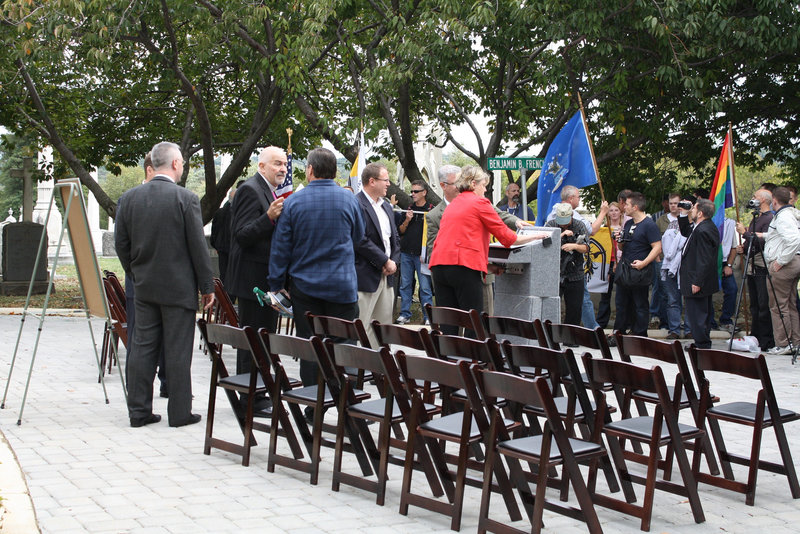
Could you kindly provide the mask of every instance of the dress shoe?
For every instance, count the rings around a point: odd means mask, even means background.
[[[184,421],[180,423],[174,423],[170,422],[169,427],[180,427],[189,425],[197,423],[201,421],[201,415],[197,414],[191,414],[188,420]]]
[[[151,424],[161,422],[161,416],[157,414],[151,414],[150,415],[142,418],[130,418],[130,426],[136,428]]]
[[[669,340],[676,340],[680,338],[680,336],[678,333],[674,332],[671,332],[667,334],[666,339]]]

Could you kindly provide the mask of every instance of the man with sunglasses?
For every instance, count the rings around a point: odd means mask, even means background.
[[[395,323],[400,324],[407,324],[411,318],[411,309],[414,281],[414,273],[416,273],[419,285],[419,296],[424,315],[424,304],[433,304],[431,275],[422,271],[421,265],[422,243],[425,214],[435,207],[427,201],[427,190],[424,180],[414,180],[411,184],[411,191],[412,201],[398,230],[401,236],[400,240],[401,262],[400,270],[401,278],[399,291],[401,298],[401,311]],[[429,322],[426,316],[425,323]]]

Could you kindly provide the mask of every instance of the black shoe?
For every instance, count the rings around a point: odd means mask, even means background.
[[[165,389],[161,389],[160,392],[160,397],[163,398],[169,398],[169,395],[167,390]]]
[[[314,423],[315,410],[311,407],[306,407],[304,411],[304,417],[306,421],[309,425],[313,425]]]
[[[273,406],[271,400],[267,399],[263,399],[255,404],[253,413],[254,417],[265,418],[269,418],[272,416]]]
[[[615,347],[617,346],[617,342],[615,337],[612,335],[608,335],[607,338],[607,340],[609,347]]]
[[[171,427],[180,427],[189,425],[197,423],[201,421],[201,415],[197,414],[191,414],[187,421],[175,424],[171,423],[168,425]]]
[[[671,332],[667,334],[666,339],[669,340],[676,340],[680,338],[680,336],[679,334],[674,332]]]
[[[578,344],[570,343],[563,343],[564,346],[570,348],[576,348],[580,346]]]
[[[136,428],[151,424],[157,423],[161,421],[161,415],[151,413],[150,415],[142,418],[130,418],[130,426]]]

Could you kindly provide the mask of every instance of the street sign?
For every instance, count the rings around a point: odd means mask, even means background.
[[[515,170],[526,169],[531,170],[542,169],[544,160],[544,158],[510,158],[501,157],[497,158],[488,158],[488,170]]]

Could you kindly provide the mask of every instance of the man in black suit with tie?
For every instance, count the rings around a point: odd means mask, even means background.
[[[162,142],[153,147],[151,155],[155,176],[148,182],[125,193],[118,202],[115,232],[115,245],[121,264],[135,284],[136,332],[133,341],[134,350],[127,364],[128,384],[128,406],[131,427],[138,427],[159,422],[162,417],[152,412],[153,384],[160,349],[163,343],[166,355],[165,363],[169,389],[168,416],[170,426],[176,427],[200,422],[200,415],[191,413],[191,359],[193,347],[198,287],[202,295],[202,302],[206,309],[213,305],[214,299],[210,257],[204,235],[199,199],[195,194],[175,184],[182,177],[184,163],[180,148],[174,143]]]
[[[377,348],[377,340],[374,335],[371,325],[372,319],[384,323],[391,324],[395,299],[394,289],[397,267],[400,255],[400,245],[397,227],[390,203],[384,200],[390,182],[386,167],[377,163],[369,163],[362,172],[362,191],[357,194],[356,198],[361,208],[365,227],[365,236],[355,248],[356,256],[356,270],[358,281],[358,295],[359,317],[366,327],[372,345]]]
[[[263,327],[274,334],[277,324],[277,312],[269,306],[260,306],[253,291],[254,287],[265,289],[267,285],[268,268],[272,236],[278,219],[282,212],[284,199],[277,197],[275,190],[284,181],[288,168],[287,156],[281,148],[271,146],[263,149],[259,154],[258,171],[237,189],[231,208],[231,238],[227,276],[230,282],[227,292],[239,299],[239,318],[242,326],[250,326],[257,330]],[[251,365],[251,354],[245,350],[237,353],[237,374],[249,373]],[[254,406],[257,415],[265,416],[272,409],[268,398],[256,399]],[[242,403],[246,404],[247,398],[241,398]]]
[[[712,220],[715,209],[714,203],[706,199],[699,199],[692,210],[695,214],[695,221],[693,228],[689,220],[689,210],[682,209],[678,221],[681,234],[688,238],[683,249],[680,270],[680,289],[686,303],[686,315],[692,335],[698,348],[711,348],[710,329],[710,320],[713,316],[712,296],[719,290],[718,261],[720,246],[719,230]]]

